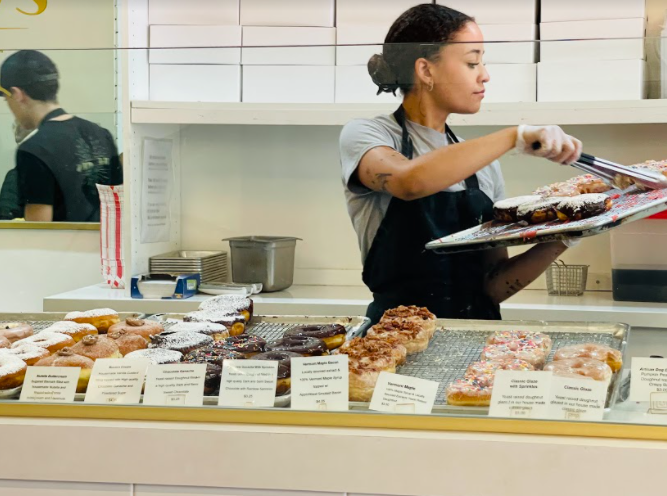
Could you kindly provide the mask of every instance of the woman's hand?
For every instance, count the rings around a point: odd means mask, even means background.
[[[522,153],[543,158],[565,165],[569,165],[579,159],[582,153],[582,143],[577,139],[563,132],[561,128],[557,126],[538,126],[522,125],[518,127],[517,136],[516,149]]]

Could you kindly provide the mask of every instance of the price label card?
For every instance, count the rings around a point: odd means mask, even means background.
[[[599,421],[603,420],[605,405],[609,383],[584,378],[580,379],[553,375],[550,396],[549,418],[557,420],[588,421]]]
[[[340,411],[349,409],[349,381],[348,356],[343,354],[317,357],[294,358],[291,362],[291,405],[292,409],[303,410]]]
[[[20,397],[20,401],[57,402],[73,402],[75,397],[79,376],[82,369],[78,367],[28,367]]]
[[[100,359],[95,362],[85,398],[85,402],[89,403],[110,404],[139,404],[141,392],[147,367],[151,364],[148,360],[139,359],[135,360],[115,359]]]
[[[499,370],[495,375],[489,415],[500,417],[532,419],[543,419],[548,418],[549,405],[552,376],[552,372],[528,372]]]
[[[167,365],[151,365],[147,368],[146,381],[143,404],[161,406],[201,406],[203,403],[204,383],[206,371],[206,364],[169,364]]]
[[[667,359],[649,358],[640,358],[634,357],[632,360],[631,372],[630,401],[643,402],[650,402],[653,393],[663,393],[667,392]]]
[[[250,407],[265,408],[274,406],[276,389],[278,362],[265,360],[224,360],[219,398],[219,406],[232,407]]]
[[[439,386],[438,382],[390,373],[382,372],[378,379],[369,408],[376,411],[398,413],[431,414]]]

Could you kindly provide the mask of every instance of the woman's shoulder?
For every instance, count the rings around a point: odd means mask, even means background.
[[[341,134],[341,141],[345,141],[349,139],[358,139],[364,136],[374,136],[385,139],[389,138],[393,139],[400,134],[401,130],[392,115],[381,115],[371,119],[361,118],[355,119],[347,123],[343,128]]]

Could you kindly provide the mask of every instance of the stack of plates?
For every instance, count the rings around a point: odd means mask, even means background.
[[[178,251],[152,257],[150,259],[150,273],[157,273],[180,274],[189,274],[200,273],[202,283],[211,282],[221,282],[227,280],[228,270],[228,256],[227,252],[217,251]]]

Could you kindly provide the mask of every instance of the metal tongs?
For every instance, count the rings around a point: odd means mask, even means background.
[[[624,166],[587,154],[583,153],[578,161],[574,162],[572,166],[581,170],[599,177],[617,187],[621,187],[625,184],[629,184],[625,179],[630,179],[632,184],[636,184],[646,189],[662,189],[667,188],[667,177],[661,173],[644,169],[634,169]]]

